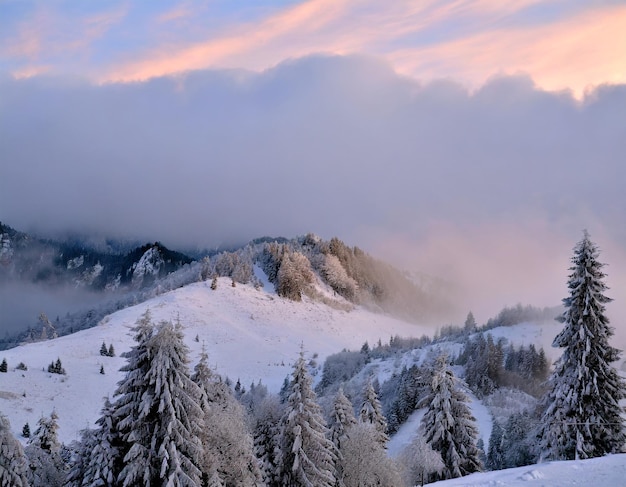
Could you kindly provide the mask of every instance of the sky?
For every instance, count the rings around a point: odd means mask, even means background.
[[[0,220],[18,229],[50,234],[68,231],[163,242],[177,248],[211,247],[268,235],[293,236],[313,232],[325,238],[337,236],[399,266],[448,279],[465,287],[478,320],[485,320],[506,304],[529,303],[544,306],[558,304],[565,295],[571,250],[586,228],[601,248],[616,313],[626,319],[626,292],[626,199],[624,195],[626,135],[626,1],[477,0],[384,2],[367,0],[140,2],[0,1]]]

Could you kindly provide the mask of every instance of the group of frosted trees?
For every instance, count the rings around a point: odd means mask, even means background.
[[[191,373],[187,348],[184,344],[181,326],[166,322],[154,326],[147,312],[134,327],[136,344],[126,355],[125,377],[119,384],[112,399],[106,401],[95,429],[86,431],[69,464],[56,438],[56,414],[42,418],[25,451],[11,434],[7,419],[0,414],[0,485],[24,486],[65,485],[73,487],[146,485],[191,486],[318,486],[322,487],[395,486],[466,475],[482,468],[477,428],[460,381],[455,378],[446,355],[437,358],[429,371],[426,392],[416,407],[426,409],[418,433],[401,458],[406,468],[401,479],[397,464],[387,456],[387,424],[373,384],[367,380],[358,414],[341,388],[336,394],[329,420],[325,419],[312,387],[303,353],[297,361],[282,401],[276,396],[259,397],[250,416],[228,385],[209,369],[205,352]],[[570,296],[564,300],[563,331],[554,339],[554,345],[565,348],[549,380],[538,430],[531,415],[512,416],[504,429],[494,423],[487,459],[487,468],[504,468],[509,460],[514,463],[545,459],[589,458],[622,451],[626,442],[620,399],[626,399],[626,386],[611,364],[621,353],[608,344],[613,332],[604,313],[607,301],[597,249],[586,234],[576,247],[569,280]],[[535,435],[535,441],[529,443],[529,432]],[[541,448],[533,451],[533,443]]]

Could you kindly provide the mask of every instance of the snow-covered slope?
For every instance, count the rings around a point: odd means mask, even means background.
[[[56,409],[59,419],[61,441],[69,442],[78,437],[78,431],[93,424],[98,417],[105,396],[111,395],[122,376],[118,369],[127,362],[119,356],[133,345],[131,329],[142,314],[149,308],[155,323],[164,320],[181,321],[190,350],[191,366],[197,361],[204,342],[211,362],[218,372],[235,380],[239,377],[244,387],[261,379],[272,391],[278,391],[303,345],[307,358],[319,353],[317,360],[320,365],[326,356],[344,348],[357,349],[366,341],[388,340],[391,335],[418,336],[431,333],[430,329],[357,308],[351,311],[342,311],[309,300],[297,303],[278,297],[267,287],[257,290],[250,286],[232,287],[230,279],[222,278],[216,290],[210,290],[210,282],[196,283],[110,315],[97,327],[52,340],[21,346],[1,353],[0,358],[7,358],[9,372],[0,376],[0,411],[9,417],[14,434],[18,437],[26,421],[33,428],[40,417]],[[60,357],[67,376],[47,373],[48,364]],[[102,342],[115,347],[116,357],[101,356],[99,352]],[[22,361],[29,367],[26,371],[14,369]],[[100,366],[104,365],[105,375],[100,374]]]
[[[472,474],[465,477],[428,484],[433,487],[493,487],[497,486],[516,487],[567,487],[578,486],[621,487],[626,485],[626,453],[587,460],[551,462],[542,464],[490,472]]]

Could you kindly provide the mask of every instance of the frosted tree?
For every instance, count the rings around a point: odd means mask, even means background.
[[[453,478],[462,476],[481,470],[479,451],[476,445],[478,433],[474,418],[467,404],[468,398],[462,391],[458,382],[448,364],[446,355],[442,355],[437,359],[429,393],[420,403],[417,407],[428,407],[421,423],[426,440],[434,450],[440,453],[445,466],[443,473],[443,478]]]
[[[341,386],[336,396],[335,396],[332,413],[329,426],[330,432],[330,437],[338,450],[341,448],[341,444],[347,437],[349,428],[357,424],[352,403],[350,401],[345,395]]]
[[[269,487],[281,487],[279,474],[280,454],[280,422],[283,410],[282,405],[278,396],[271,395],[264,398],[254,410],[255,421],[254,434],[254,442],[255,454],[259,461],[264,482]]]
[[[281,449],[282,453],[281,466],[282,485],[287,485],[295,487],[330,487],[335,485],[334,464],[336,459],[334,444],[327,438],[328,430],[315,394],[311,387],[311,379],[307,371],[302,351],[295,365],[290,384],[290,393],[286,403],[285,411],[281,423]]]
[[[36,429],[32,436],[29,440],[29,444],[36,446],[48,453],[57,453],[61,450],[61,445],[58,439],[58,416],[54,410],[49,417],[42,416],[38,421]]]
[[[202,411],[199,405],[200,390],[188,375],[188,350],[184,343],[180,325],[175,326],[171,323],[162,322],[154,333],[150,331],[151,324],[149,318],[139,322],[137,336],[139,344],[129,355],[132,362],[138,364],[138,371],[145,371],[144,377],[138,377],[135,370],[129,370],[127,380],[121,382],[118,392],[122,398],[115,414],[122,439],[124,455],[124,466],[118,477],[118,481],[122,486],[137,485],[154,486],[158,485],[187,486],[199,485],[201,481],[200,461],[202,456],[202,446],[198,436],[203,427]]]
[[[122,467],[122,459],[120,455],[121,441],[117,428],[116,419],[114,415],[115,410],[108,397],[101,412],[102,416],[96,421],[98,429],[83,432],[81,451],[77,455],[76,460],[69,477],[69,485],[81,487],[113,486]]]
[[[625,443],[624,420],[619,402],[626,397],[626,386],[611,364],[620,358],[621,352],[608,343],[614,332],[605,313],[605,304],[612,300],[604,294],[608,287],[604,283],[603,264],[598,261],[599,251],[585,230],[583,238],[575,247],[568,283],[570,295],[562,301],[566,311],[557,319],[564,324],[564,328],[554,339],[553,346],[563,348],[563,353],[555,363],[554,370],[549,380],[549,390],[544,400],[545,410],[541,421],[540,436],[541,459],[567,459],[596,457],[622,451]]]
[[[382,407],[374,388],[370,379],[368,379],[365,386],[363,402],[359,412],[359,421],[362,423],[372,424],[377,432],[377,440],[383,448],[385,448],[389,440],[387,433],[387,423],[382,411]]]
[[[315,278],[308,259],[301,252],[285,252],[281,261],[280,267],[277,274],[275,287],[279,295],[295,301],[301,301],[303,293]]]
[[[505,452],[503,449],[503,429],[495,419],[492,419],[492,428],[489,440],[489,445],[487,455],[486,467],[490,470],[499,470],[505,468]]]
[[[29,463],[29,481],[33,487],[54,487],[64,485],[66,474],[65,469],[66,465],[61,456],[61,445],[57,436],[58,425],[57,421],[58,417],[54,410],[49,417],[41,417],[37,423],[37,427],[29,440],[28,445],[25,450]]]
[[[473,314],[471,311],[468,314],[464,323],[464,330],[468,333],[473,333],[476,329],[477,324]]]
[[[411,442],[402,452],[399,458],[400,463],[403,467],[403,475],[406,485],[422,485],[443,472],[444,466],[440,453],[432,449],[425,439],[422,430],[418,428],[418,431]]]
[[[358,424],[354,414],[353,405],[343,392],[343,387],[340,387],[335,397],[333,405],[333,410],[329,421],[330,438],[335,445],[337,458],[335,466],[337,480],[339,486],[343,486],[343,476],[344,460],[342,452],[342,448],[348,438],[350,429]]]
[[[19,487],[30,487],[27,475],[27,462],[24,452],[20,443],[12,434],[9,421],[4,415],[0,414],[0,485],[4,486]]]
[[[341,450],[342,458],[342,482],[345,487],[396,487],[403,484],[402,479],[396,465],[387,455],[385,450],[379,441],[379,433],[373,424],[365,423],[360,423],[351,427],[348,435],[343,442]]]
[[[154,333],[154,326],[151,320],[151,315],[149,309],[139,318],[133,330],[135,334],[133,338],[137,344],[121,355],[127,359],[127,364],[119,370],[126,373],[124,379],[119,382],[115,394],[116,398],[114,406],[115,410],[114,417],[118,424],[118,430],[123,441],[119,456],[123,459],[133,445],[133,451],[132,455],[138,476],[142,468],[148,468],[150,450],[139,441],[139,434],[147,434],[144,430],[135,429],[135,425],[140,422],[139,418],[142,413],[142,403],[144,393],[149,390],[149,382],[147,378],[151,360],[149,348],[149,343]]]
[[[349,276],[339,260],[334,254],[322,254],[325,258],[320,270],[322,275],[334,291],[350,300],[355,299],[358,288],[356,281]]]
[[[204,426],[200,435],[203,451],[200,464],[203,472],[213,472],[224,486],[237,486],[244,487],[262,485],[262,474],[256,457],[254,453],[254,446],[245,411],[240,403],[235,399],[229,386],[223,382],[218,374],[214,374],[208,365],[208,356],[203,348],[200,360],[195,367],[192,379],[200,390],[200,404]]]

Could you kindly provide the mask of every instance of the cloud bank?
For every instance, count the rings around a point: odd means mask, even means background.
[[[17,80],[7,75],[0,79],[0,161],[0,221],[25,230],[97,232],[115,237],[160,240],[173,247],[212,246],[267,235],[293,236],[312,231],[328,238],[334,235],[391,260],[402,258],[400,264],[462,282],[469,290],[476,281],[474,300],[496,294],[500,305],[530,302],[541,305],[557,304],[567,291],[565,285],[570,251],[586,227],[606,252],[613,287],[623,294],[626,239],[623,155],[626,151],[626,85],[602,86],[578,101],[569,94],[540,91],[528,77],[495,77],[473,93],[448,80],[421,84],[398,75],[386,64],[370,57],[312,57],[285,62],[261,73],[243,71],[199,71],[176,77],[157,78],[142,83],[94,85],[82,80],[41,76]]]

